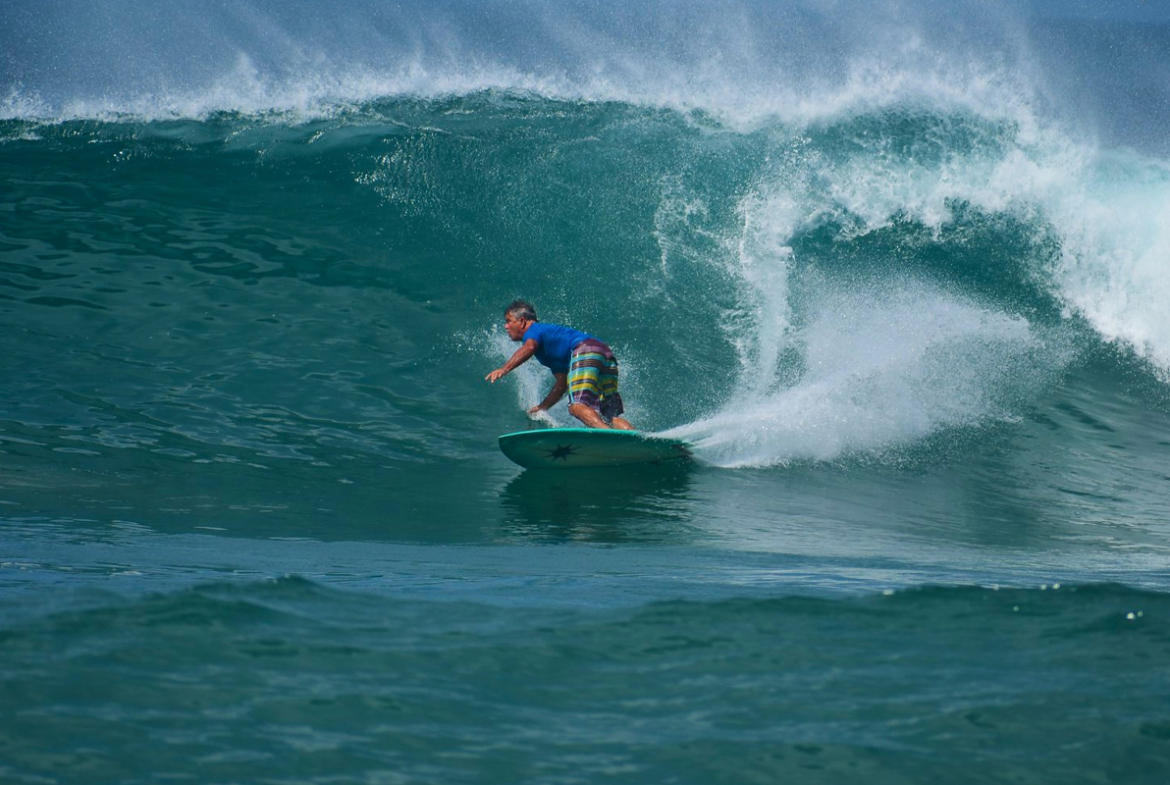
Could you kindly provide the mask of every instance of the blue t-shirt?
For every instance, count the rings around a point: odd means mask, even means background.
[[[550,323],[534,322],[525,332],[522,338],[524,342],[531,339],[536,340],[538,345],[534,356],[543,365],[547,367],[554,373],[568,373],[572,350],[583,341],[592,338],[589,334],[564,326]]]

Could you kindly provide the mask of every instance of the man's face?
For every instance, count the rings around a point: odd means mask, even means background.
[[[524,333],[531,322],[525,319],[517,319],[508,313],[505,317],[504,326],[511,340],[518,342],[522,339]]]

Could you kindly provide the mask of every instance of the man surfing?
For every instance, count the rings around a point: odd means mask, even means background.
[[[624,408],[618,389],[618,364],[612,351],[606,344],[587,334],[565,326],[539,322],[534,307],[524,300],[515,300],[504,311],[504,326],[511,340],[522,344],[504,365],[488,374],[485,379],[492,383],[514,370],[533,356],[554,375],[554,385],[543,401],[530,409],[530,415],[546,411],[558,402],[568,390],[570,399],[569,412],[589,428],[635,430],[623,416]]]

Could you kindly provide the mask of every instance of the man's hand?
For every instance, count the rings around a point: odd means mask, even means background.
[[[528,414],[534,416],[538,415],[542,412],[548,411],[543,405],[539,405],[534,406],[528,410]]]
[[[494,370],[487,375],[484,379],[492,383],[493,383],[504,376],[508,372],[502,368],[497,368],[499,369]]]

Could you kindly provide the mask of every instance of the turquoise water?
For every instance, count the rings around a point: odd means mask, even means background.
[[[15,782],[615,782],[1164,783],[1170,775],[1168,556],[1170,552],[1170,162],[1165,145],[1167,21],[1138,3],[1087,9],[883,6],[833,16],[817,5],[613,8],[443,4],[428,11],[363,2],[325,18],[312,3],[190,4],[167,10],[97,4],[1,11],[0,176],[0,780]],[[482,379],[511,353],[500,310],[516,297],[615,346],[632,422],[693,443],[694,463],[632,470],[522,471],[498,453],[498,434],[571,421],[562,404],[544,424],[525,416],[551,380],[530,366],[491,386]],[[74,49],[53,46],[85,28]]]

